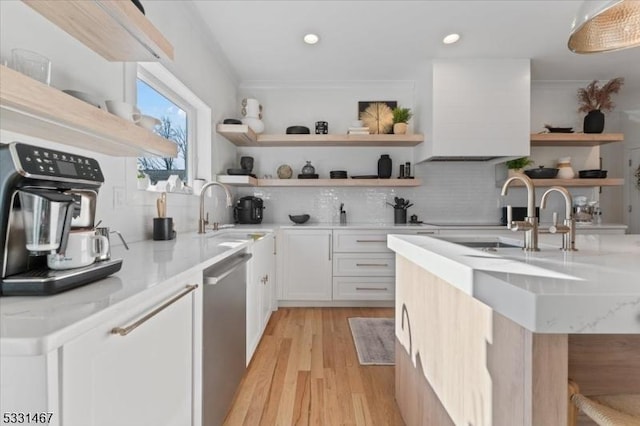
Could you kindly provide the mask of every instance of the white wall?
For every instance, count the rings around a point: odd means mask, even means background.
[[[3,0],[0,4],[0,54],[2,60],[9,59],[11,48],[24,48],[38,52],[52,60],[52,86],[61,89],[75,89],[95,94],[104,99],[123,99],[125,88],[132,81],[125,81],[123,63],[110,63],[80,43],[21,2]],[[212,109],[212,126],[237,108],[236,81],[224,59],[201,27],[199,17],[188,2],[174,1],[145,2],[146,15],[174,46],[175,60],[162,63]],[[120,230],[128,241],[136,241],[150,238],[157,195],[136,190],[136,159],[110,157],[2,131],[0,141],[5,143],[15,140],[71,151],[96,158],[104,169],[105,183],[100,190],[96,217],[103,220],[103,225]],[[198,177],[210,178],[233,163],[235,156],[235,147],[223,138],[215,134],[205,140],[199,141],[201,154],[208,157],[203,163],[210,166],[201,168]],[[168,215],[174,217],[177,232],[195,230],[197,225],[197,198],[192,196],[168,194]],[[229,221],[230,213],[224,206],[224,197],[217,193],[206,205],[211,212],[211,220]]]
[[[393,222],[393,211],[385,204],[397,196],[411,199],[414,204],[408,214],[418,214],[420,220],[436,223],[498,223],[501,207],[508,203],[517,206],[526,206],[525,189],[514,187],[504,199],[496,185],[496,171],[493,164],[480,162],[433,162],[414,165],[415,175],[423,178],[424,184],[417,188],[243,188],[238,190],[240,195],[254,195],[265,199],[265,222],[288,223],[287,214],[310,213],[312,222],[336,222],[339,204],[344,201],[350,222],[389,223]],[[425,62],[421,78],[413,82],[344,82],[328,84],[298,82],[294,84],[258,82],[242,84],[239,97],[255,97],[263,104],[266,133],[283,133],[287,125],[300,124],[313,128],[314,120],[329,120],[329,133],[344,133],[355,113],[358,100],[371,99],[399,100],[402,105],[411,107],[415,113],[412,123],[417,132],[424,132],[428,139],[431,117],[431,65]],[[327,177],[330,170],[347,170],[350,175],[375,174],[377,160],[382,153],[389,153],[393,161],[394,176],[398,171],[398,165],[406,161],[413,161],[413,150],[406,148],[238,148],[238,157],[251,154],[255,159],[254,172],[261,177],[266,174],[275,175],[279,164],[289,164],[297,175],[306,160],[311,160],[321,177]],[[582,128],[582,115],[577,112],[576,90],[589,82],[532,82],[531,132],[543,131],[545,124],[574,127],[579,132]],[[600,148],[532,148],[532,159],[539,165],[554,167],[559,157],[571,156],[574,170],[599,168]],[[602,199],[605,222],[622,223],[622,188],[604,188],[602,194],[591,188],[571,188],[573,196],[582,195],[595,200]],[[604,155],[603,162],[613,177],[622,177],[619,152]],[[549,199],[548,208],[541,213],[542,222],[550,222],[553,210],[563,214],[563,198],[554,196]],[[607,116],[605,132],[621,131],[618,116],[615,111]],[[544,189],[540,187],[537,192],[538,204]]]

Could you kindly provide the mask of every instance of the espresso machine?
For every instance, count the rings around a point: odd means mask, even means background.
[[[0,217],[0,295],[44,295],[53,294],[93,282],[116,272],[121,268],[122,259],[113,259],[98,261],[87,266],[67,270],[51,269],[47,268],[47,255],[64,254],[69,232],[76,230],[93,230],[94,226],[96,202],[98,191],[104,180],[99,164],[95,159],[64,152],[14,142],[6,145],[0,145],[0,198],[1,202]]]

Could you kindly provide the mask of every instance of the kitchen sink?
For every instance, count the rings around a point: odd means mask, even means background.
[[[504,242],[497,240],[492,241],[468,241],[454,242],[457,244],[463,245],[467,247],[476,248],[491,249],[491,248],[495,249],[500,248],[521,248],[521,245],[512,244]]]
[[[522,248],[522,242],[516,239],[500,237],[487,237],[489,236],[479,237],[460,236],[458,237],[438,237],[439,239],[464,246],[466,247],[479,249],[485,251],[494,251],[498,249],[509,248]]]

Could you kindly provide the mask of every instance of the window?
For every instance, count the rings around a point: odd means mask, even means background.
[[[136,83],[137,105],[143,115],[149,115],[160,120],[161,124],[157,126],[155,132],[164,138],[174,141],[178,147],[177,157],[170,158],[152,157],[140,157],[137,161],[138,169],[149,176],[152,183],[162,180],[167,180],[170,175],[177,175],[184,182],[188,182],[190,178],[191,162],[196,145],[192,133],[194,117],[193,108],[189,103],[179,96],[166,84],[140,67]]]

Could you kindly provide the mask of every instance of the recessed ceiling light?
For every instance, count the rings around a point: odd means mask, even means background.
[[[303,37],[304,42],[311,45],[316,44],[319,40],[319,36],[315,34],[311,33],[307,34]]]
[[[460,40],[460,35],[456,33],[453,33],[448,35],[443,38],[443,43],[446,44],[451,44],[455,43]]]

